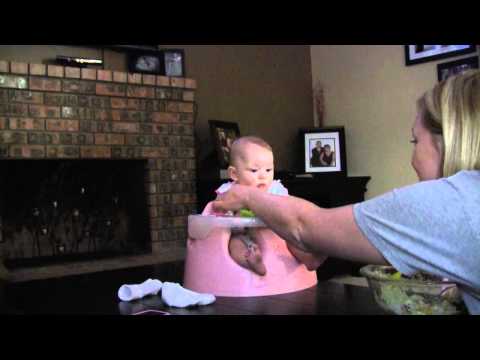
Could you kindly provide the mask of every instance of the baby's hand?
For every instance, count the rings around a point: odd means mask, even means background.
[[[214,211],[212,214],[212,215],[220,217],[231,217],[235,216],[233,212],[232,211],[228,211],[224,212]]]
[[[249,193],[253,188],[242,185],[233,185],[230,190],[222,194],[218,194],[217,200],[212,203],[213,209],[216,211],[225,211],[229,210],[236,211],[243,209],[247,206]]]
[[[222,217],[231,217],[235,216],[235,213],[233,211],[218,209],[214,209],[212,206],[212,209],[211,214],[215,216]],[[217,201],[218,199],[218,195],[217,198],[214,200]]]

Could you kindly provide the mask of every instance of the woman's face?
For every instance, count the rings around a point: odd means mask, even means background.
[[[443,151],[441,148],[441,143],[438,138],[441,135],[435,135],[426,129],[421,120],[421,116],[417,114],[416,120],[412,129],[412,143],[414,144],[414,148],[411,163],[417,174],[420,181],[433,180],[442,177],[443,157]]]

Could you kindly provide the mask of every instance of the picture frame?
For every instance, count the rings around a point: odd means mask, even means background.
[[[479,56],[474,56],[470,57],[457,60],[444,63],[437,64],[437,76],[439,82],[444,80],[453,75],[459,74],[467,70],[474,69],[479,69]]]
[[[234,122],[230,122],[217,120],[209,120],[209,124],[212,137],[218,162],[218,167],[223,170],[228,169],[229,163],[230,147],[234,140],[240,137],[240,132],[238,124]]]
[[[346,147],[345,142],[345,129],[341,126],[335,127],[309,128],[299,129],[302,154],[302,159],[303,169],[306,174],[314,174],[315,176],[324,175],[332,175],[346,177],[347,173]]]
[[[127,59],[128,71],[132,73],[141,73],[148,74],[163,75],[164,71],[163,54],[159,51],[154,51],[142,50],[140,51],[132,51],[127,53]]]
[[[476,45],[405,45],[405,60],[406,66],[409,66],[436,60],[472,53],[477,51]]]
[[[166,49],[162,51],[163,57],[164,71],[163,75],[171,77],[185,77],[185,55],[184,50],[180,49]]]

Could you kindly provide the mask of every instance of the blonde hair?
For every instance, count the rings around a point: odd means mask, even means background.
[[[237,139],[232,143],[230,153],[230,164],[232,165],[239,159],[243,159],[243,149],[246,144],[255,144],[268,150],[273,153],[273,149],[266,141],[259,137],[255,136],[245,136]]]
[[[425,127],[433,134],[442,135],[441,139],[443,151],[443,176],[448,177],[462,170],[480,170],[480,71],[470,70],[462,74],[450,77],[446,80],[439,83],[432,89],[426,92],[417,102],[418,112]]]

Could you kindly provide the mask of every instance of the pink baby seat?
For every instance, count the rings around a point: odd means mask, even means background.
[[[280,238],[272,231],[265,227],[259,219],[250,219],[217,217],[212,214],[210,202],[201,215],[193,215],[188,218],[189,237],[187,243],[187,249],[183,287],[201,293],[209,293],[217,296],[232,297],[248,297],[273,295],[294,292],[309,288],[317,284],[317,276],[315,271],[308,271],[306,267],[295,259],[288,249],[285,241]],[[229,255],[228,245],[231,231],[231,222],[242,222],[242,227],[259,227],[259,238],[257,243],[260,248],[267,271],[266,276],[260,276],[251,271],[240,266]]]

